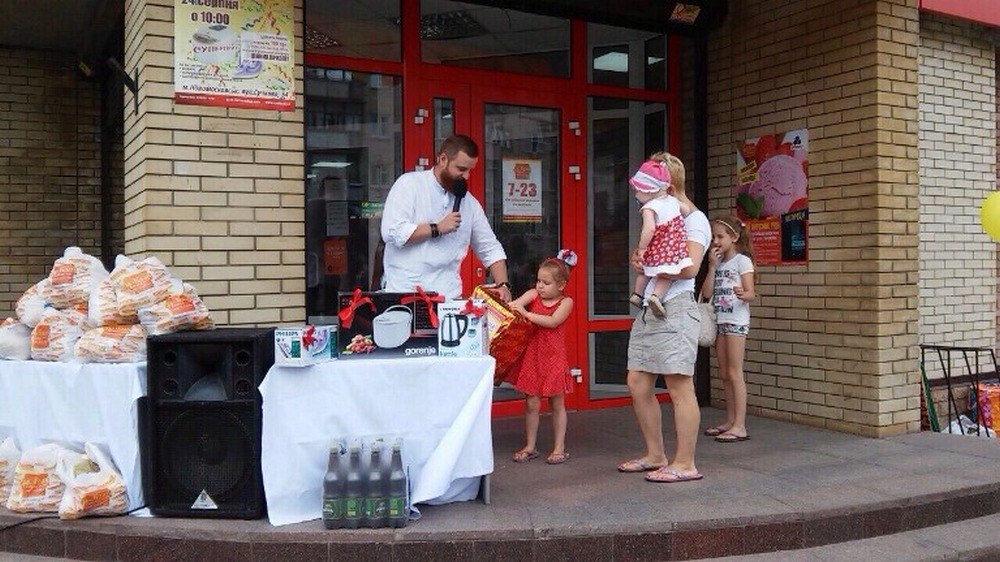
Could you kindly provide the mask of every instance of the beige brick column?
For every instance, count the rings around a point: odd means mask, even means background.
[[[736,143],[748,137],[806,127],[809,131],[809,264],[802,266],[762,267],[761,297],[752,307],[753,318],[745,365],[750,412],[863,435],[881,436],[919,430],[918,305],[918,236],[919,232],[917,70],[919,19],[918,0],[821,0],[789,3],[783,0],[735,0],[725,27],[712,37],[710,59],[710,215],[731,212]],[[716,377],[712,396],[721,401],[721,386]]]
[[[194,285],[220,325],[269,325],[304,321],[304,142],[302,82],[302,0],[295,0],[296,39],[296,111],[286,112],[223,108],[175,104],[173,100],[174,0],[126,0],[125,69],[139,69],[139,114],[133,114],[132,93],[125,93],[125,250],[127,255],[156,255],[178,276]]]

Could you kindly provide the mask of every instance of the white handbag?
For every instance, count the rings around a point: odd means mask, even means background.
[[[704,347],[710,347],[714,345],[717,333],[716,328],[716,315],[713,303],[699,300],[698,306],[700,315],[700,329],[698,339],[699,346]]]

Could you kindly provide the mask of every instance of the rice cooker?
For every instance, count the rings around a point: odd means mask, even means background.
[[[399,347],[411,337],[412,313],[409,308],[403,305],[392,305],[373,319],[373,339],[376,346],[389,349]]]

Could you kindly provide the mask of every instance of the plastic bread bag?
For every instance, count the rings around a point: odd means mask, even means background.
[[[113,280],[109,277],[102,280],[91,294],[88,304],[88,312],[90,325],[95,327],[115,325],[128,325],[136,323],[136,318],[119,315],[117,297]]]
[[[155,257],[148,257],[138,262],[124,256],[119,267],[117,260],[115,270],[110,274],[116,295],[119,315],[127,320],[130,325],[138,322],[137,312],[139,308],[150,306],[161,301],[170,295],[174,279],[165,265]]]
[[[32,328],[38,323],[47,304],[46,300],[42,295],[47,292],[49,283],[48,278],[46,278],[27,289],[17,301],[15,307],[16,314],[20,322]]]
[[[89,329],[83,333],[75,345],[75,358],[82,362],[107,363],[119,363],[144,361],[146,357],[146,341],[147,331],[140,325],[113,325]]]
[[[78,340],[85,330],[90,329],[86,314],[77,310],[57,310],[53,308],[47,308],[43,313],[42,318],[32,331],[31,340],[31,358],[38,361],[54,361],[71,362],[75,357],[75,346]]]
[[[85,456],[96,465],[93,471],[78,471],[66,456],[57,463],[57,473],[66,486],[58,507],[59,519],[76,519],[89,516],[112,516],[126,514],[128,507],[127,488],[124,480],[108,456],[97,446],[89,442],[85,444]]]
[[[48,276],[48,285],[40,295],[54,307],[61,309],[74,307],[87,303],[92,293],[97,287],[98,283],[109,275],[100,260],[95,257],[84,253],[79,247],[71,246],[64,251],[64,255],[56,260]]]
[[[149,335],[162,335],[184,330],[198,330],[213,329],[214,325],[209,310],[200,298],[192,285],[177,281],[174,287],[175,291],[162,301],[153,305],[139,310],[139,321],[147,331]]]
[[[0,324],[0,358],[6,359],[23,360],[30,359],[31,345],[31,335],[32,329],[13,318],[8,318]]]
[[[62,459],[71,467],[74,474],[98,470],[84,454],[67,449],[55,443],[49,443],[25,451],[15,467],[12,488],[6,504],[7,509],[18,513],[34,512],[57,513],[66,485],[55,471]]]
[[[0,506],[4,505],[9,497],[12,489],[14,472],[21,455],[14,442],[11,437],[6,437],[0,445]]]

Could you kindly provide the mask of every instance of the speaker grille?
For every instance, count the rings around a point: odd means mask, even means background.
[[[167,413],[161,443],[164,470],[171,483],[184,495],[195,498],[204,490],[217,502],[230,500],[237,496],[245,487],[252,474],[252,460],[258,455],[252,445],[258,437],[240,416],[213,406],[208,408],[187,409],[172,419]]]

